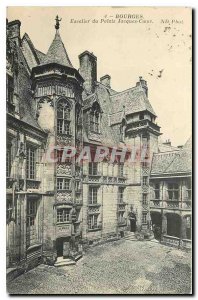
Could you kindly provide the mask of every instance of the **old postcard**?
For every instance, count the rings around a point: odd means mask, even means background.
[[[147,294],[170,295],[192,294],[191,261],[192,237],[192,161],[192,9],[181,7],[13,7],[7,7],[6,35],[7,138],[6,173],[7,185],[6,216],[7,290],[9,294],[93,294],[112,295]]]

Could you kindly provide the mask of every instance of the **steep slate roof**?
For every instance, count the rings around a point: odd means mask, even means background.
[[[17,52],[18,60],[18,79],[20,83],[19,96],[19,107],[20,119],[30,125],[33,126],[38,129],[43,131],[37,121],[35,120],[34,115],[34,107],[33,109],[34,102],[32,96],[31,90],[30,69],[23,52],[21,47],[14,45],[15,48]],[[11,43],[13,46],[12,42]]]
[[[108,91],[110,95],[114,95],[118,93],[118,92],[112,89],[112,88],[105,85],[100,82],[97,81],[97,85],[102,86]]]
[[[109,125],[109,115],[111,112],[110,94],[107,87],[101,84],[98,84],[95,89],[95,93],[91,95],[84,99],[83,103],[84,117],[84,130],[83,132],[84,142],[88,142],[92,144],[100,144],[102,145],[111,147],[112,146],[116,146],[120,143],[114,131]],[[99,137],[98,141],[94,140],[90,138],[89,128],[89,124],[87,124],[87,119],[86,114],[89,114],[89,110],[92,106],[95,101],[99,103],[102,113],[101,124],[101,128]]]
[[[109,115],[109,124],[111,125],[120,124],[125,116],[124,111],[119,111],[119,112],[112,114]]]
[[[40,57],[41,56],[37,54],[39,53],[37,52],[41,52],[35,49],[34,45],[29,36],[27,33],[25,33],[22,39],[22,51],[25,58],[27,62],[30,69],[31,69],[41,63]]]
[[[132,88],[122,92],[112,95],[111,94],[112,109],[112,113],[115,112],[122,110],[123,106],[123,104],[126,108],[126,113],[129,114],[138,112],[146,110],[156,116],[156,115],[142,87],[138,86],[133,88]]]
[[[175,175],[183,173],[188,173],[192,171],[192,144],[191,137],[186,143],[182,149],[178,151],[171,151],[162,153],[158,153],[153,155],[152,165],[151,172],[151,177],[159,175],[164,176],[170,174]]]
[[[64,45],[61,38],[58,30],[57,30],[54,38],[50,46],[46,55],[43,60],[42,64],[55,63],[56,63],[69,67],[73,68],[73,67],[67,53]]]
[[[38,129],[43,131],[39,124],[38,123],[35,119],[32,114],[32,109],[29,103],[27,103],[27,101],[22,100],[20,104],[21,110],[23,110],[23,113],[21,113],[21,120],[30,125]]]
[[[40,64],[41,62],[42,64],[45,57],[47,55],[42,52],[36,49],[35,49],[37,56],[39,58]]]

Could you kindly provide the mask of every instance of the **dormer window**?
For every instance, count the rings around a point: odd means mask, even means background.
[[[90,127],[90,131],[96,133],[100,133],[100,127],[101,113],[101,109],[99,104],[96,100],[93,104],[93,105],[89,113],[89,118],[90,124],[89,122]]]
[[[99,133],[99,112],[97,111],[92,111],[90,114],[90,130],[93,132]]]
[[[70,133],[70,112],[71,110],[70,105],[67,100],[62,99],[64,100],[59,101],[57,107],[57,132],[60,134],[65,134],[69,135]]]

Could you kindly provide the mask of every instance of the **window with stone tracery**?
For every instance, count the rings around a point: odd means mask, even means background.
[[[90,115],[90,130],[94,132],[99,133],[99,113],[96,111],[92,111]]]
[[[91,132],[100,133],[100,108],[98,104],[99,103],[95,103],[92,108],[90,112],[90,130]]]
[[[68,101],[63,99],[64,100],[59,101],[57,107],[57,132],[60,134],[65,134],[69,135],[71,134],[70,129],[70,124],[71,120],[70,117],[71,109],[70,105]]]

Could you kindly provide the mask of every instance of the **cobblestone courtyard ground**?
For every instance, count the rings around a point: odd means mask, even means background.
[[[144,242],[120,240],[118,241],[91,248],[75,266],[62,267],[58,268],[42,265],[22,275],[9,283],[7,289],[10,294],[145,294],[187,294],[191,293],[191,258],[189,253],[151,242]]]

